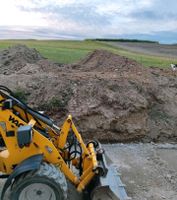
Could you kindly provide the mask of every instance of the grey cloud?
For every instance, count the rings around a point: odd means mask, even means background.
[[[3,39],[27,39],[31,38],[44,39],[68,39],[84,39],[78,34],[73,34],[67,33],[60,31],[61,32],[54,30],[56,29],[44,28],[39,28],[33,27],[35,28],[23,27],[12,27],[14,28],[7,26],[0,26],[0,38]]]
[[[154,12],[150,10],[148,11],[139,11],[131,13],[131,17],[142,20],[146,20],[144,19],[149,20],[154,20],[159,19],[160,16],[159,15],[157,12]]]
[[[111,24],[111,18],[113,18],[109,15],[104,15],[97,12],[96,11],[96,6],[89,5],[83,4],[79,4],[75,3],[77,4],[71,4],[63,6],[55,5],[50,5],[43,7],[27,8],[23,6],[24,7],[20,7],[21,10],[31,12],[31,11],[43,13],[51,13],[53,14],[53,18],[61,20],[61,18],[66,19],[70,19],[68,20],[73,21],[79,24],[86,25],[93,25],[97,26],[101,25],[102,27],[103,23],[105,25]]]
[[[169,19],[173,20],[177,20],[177,1],[175,0],[154,0],[151,6],[147,8],[143,8],[140,10],[135,10],[129,15],[133,18],[139,19],[140,21],[145,20],[152,22],[150,21],[153,20],[171,20]]]
[[[154,11],[150,10],[147,10],[143,11],[139,11],[131,13],[130,16],[133,18],[141,20],[139,21],[146,20],[150,20],[148,21],[155,20],[166,20],[170,19],[177,20],[177,13],[173,13],[167,12],[169,13],[163,13],[156,10]]]
[[[109,0],[105,1],[101,0],[79,0],[75,3],[61,4],[52,4],[52,0],[45,1],[45,7],[41,0],[31,0],[33,3],[33,8],[29,8],[25,6],[20,6],[19,9],[26,12],[35,12],[43,14],[49,22],[50,28],[46,26],[46,28],[41,28],[37,27],[33,28],[26,27],[24,32],[17,28],[16,31],[8,31],[8,27],[0,27],[0,38],[7,36],[11,34],[15,37],[19,37],[19,34],[23,39],[24,37],[31,38],[52,38],[56,39],[67,38],[72,38],[79,39],[91,37],[91,38],[98,37],[123,37],[146,39],[152,39],[159,40],[163,42],[177,41],[177,30],[175,30],[175,26],[177,27],[177,0],[148,0],[152,3],[147,6],[138,6],[140,1],[136,0]],[[110,4],[109,3],[121,5],[120,10],[111,13],[111,8],[100,13],[98,7],[103,8]],[[52,21],[59,22],[55,24],[62,24],[62,27],[53,27],[50,23]],[[65,26],[64,22],[69,22]]]

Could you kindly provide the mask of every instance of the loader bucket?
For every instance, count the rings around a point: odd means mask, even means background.
[[[113,163],[102,147],[102,146],[98,141],[97,150],[97,159],[99,163],[99,166],[101,166],[102,172],[103,172],[101,176],[98,176],[94,186],[92,190],[91,191],[91,200],[129,200],[132,198],[128,197],[128,196],[125,189],[125,185],[122,182],[120,178],[120,174],[118,172],[117,167],[113,165]]]
[[[91,200],[130,200],[131,198],[127,196],[127,194],[125,190],[125,185],[123,185],[121,180],[120,177],[119,173],[118,173],[116,168],[112,165],[110,166],[109,166],[107,175],[104,177],[100,177],[99,184],[92,192],[91,196]]]

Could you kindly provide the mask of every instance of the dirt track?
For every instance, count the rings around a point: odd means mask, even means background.
[[[154,43],[143,43],[137,42],[139,43],[133,42],[108,42],[108,44],[110,44],[116,47],[120,47],[127,50],[131,51],[145,54],[154,55],[173,58],[177,58],[177,45],[170,45]]]
[[[105,148],[107,152],[109,157],[114,161],[114,163],[120,170],[123,183],[127,185],[127,191],[129,195],[134,200],[177,200],[177,145],[163,144],[157,144],[159,145],[151,144],[116,144],[114,145],[106,145]]]

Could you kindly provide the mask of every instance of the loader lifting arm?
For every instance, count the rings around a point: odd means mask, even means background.
[[[7,175],[18,174],[13,176],[14,182],[17,182],[21,187],[22,183],[18,183],[19,173],[15,173],[21,163],[29,163],[24,161],[37,155],[43,155],[42,160],[43,164],[42,165],[44,169],[39,169],[44,171],[46,165],[52,165],[51,170],[55,167],[74,185],[78,192],[82,192],[90,188],[92,188],[90,192],[93,196],[89,196],[94,200],[98,200],[97,196],[100,189],[106,188],[106,192],[110,191],[113,193],[114,199],[121,200],[129,199],[125,193],[120,194],[120,188],[116,189],[112,187],[106,180],[111,180],[107,177],[111,175],[110,171],[107,166],[103,150],[98,142],[92,141],[87,144],[85,144],[74,123],[71,115],[69,115],[60,129],[49,117],[34,110],[29,107],[17,98],[15,96],[9,89],[3,86],[0,86],[0,144],[1,148],[0,153],[0,171]],[[63,194],[60,199],[64,200],[67,195]],[[49,187],[49,191],[54,196],[58,192],[51,192]],[[33,196],[38,195],[43,192],[35,193]],[[65,189],[61,187],[61,190],[64,194]],[[52,182],[45,184],[51,186]],[[102,182],[104,182],[104,186],[102,187]],[[17,199],[21,199],[20,195]],[[109,199],[108,195],[105,199]],[[42,183],[45,182],[42,178]],[[37,175],[36,173],[34,179]],[[46,180],[48,180],[47,176]]]

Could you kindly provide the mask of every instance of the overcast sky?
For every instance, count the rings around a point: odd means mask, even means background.
[[[21,38],[26,39],[30,38],[39,39],[73,39],[96,38],[130,38],[145,39],[158,40],[163,43],[177,43],[177,0],[1,0],[0,9],[0,39],[17,38]]]

